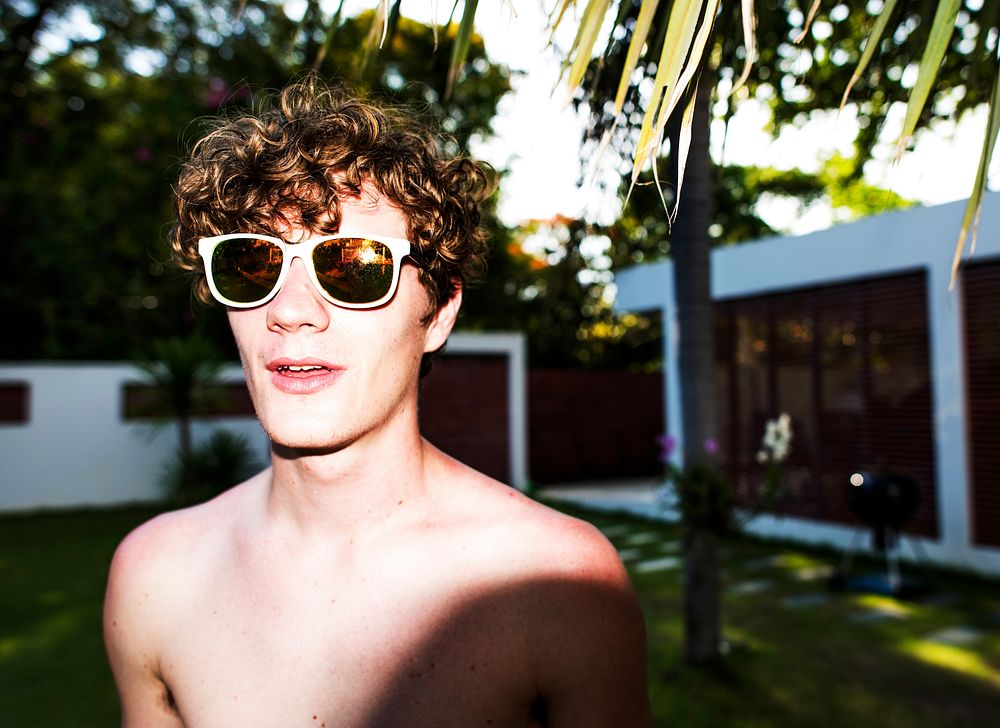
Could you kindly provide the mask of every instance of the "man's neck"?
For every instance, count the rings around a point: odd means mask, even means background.
[[[267,494],[265,517],[268,522],[286,532],[306,539],[333,542],[351,540],[384,529],[412,516],[414,507],[422,506],[428,495],[427,461],[428,445],[422,440],[415,424],[391,423],[379,431],[371,433],[343,448],[327,451],[305,451],[276,447],[272,451],[272,478]]]

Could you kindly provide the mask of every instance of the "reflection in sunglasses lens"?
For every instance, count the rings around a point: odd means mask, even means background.
[[[240,303],[251,303],[265,298],[273,289],[281,270],[282,262],[282,250],[277,246],[267,240],[242,238],[224,241],[215,248],[212,258],[212,273],[216,286],[222,295],[232,301]]]
[[[319,244],[313,254],[313,261],[318,281],[331,297],[345,303],[371,303],[385,296],[392,284],[394,263],[391,252],[387,246],[377,241],[361,238],[342,238]]]

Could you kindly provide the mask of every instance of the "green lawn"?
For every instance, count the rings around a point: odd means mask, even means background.
[[[154,515],[150,509],[118,509],[48,513],[0,518],[0,716],[0,723],[7,728],[22,726],[112,726],[120,722],[114,686],[103,648],[101,628],[101,611],[107,568],[116,545],[131,528]]]
[[[919,600],[901,601],[881,596],[829,592],[826,579],[840,554],[745,539],[725,545],[725,636],[731,648],[722,670],[708,671],[684,667],[681,662],[680,571],[662,560],[679,554],[677,528],[635,520],[626,529],[621,518],[590,514],[589,519],[607,532],[629,566],[647,617],[650,647],[650,683],[658,726],[973,726],[1000,725],[1000,582],[938,572],[928,574],[935,592]],[[858,563],[851,574],[877,570],[882,564]],[[643,573],[635,568],[644,562],[656,567],[661,569]],[[904,566],[904,573],[914,574],[915,568]]]
[[[629,565],[647,615],[650,641],[650,682],[658,726],[996,726],[1000,710],[1000,582],[944,573],[931,575],[937,592],[921,600],[901,602],[889,598],[826,592],[824,576],[837,555],[747,539],[726,545],[726,635],[732,647],[723,668],[711,671],[688,669],[680,663],[680,575],[671,558],[677,555],[677,529],[619,516],[587,516],[608,533]],[[149,509],[121,509],[0,517],[0,723],[6,728],[46,725],[100,726],[116,724],[118,715],[114,689],[101,645],[100,612],[107,564],[115,546],[128,530],[155,513]]]

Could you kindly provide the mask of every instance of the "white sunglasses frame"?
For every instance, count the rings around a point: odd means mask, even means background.
[[[222,304],[234,308],[254,308],[266,304],[276,296],[287,278],[292,262],[296,257],[301,259],[315,288],[325,300],[339,307],[358,310],[376,308],[390,301],[397,290],[403,261],[407,257],[413,260],[412,243],[405,239],[373,235],[339,233],[312,238],[292,244],[271,235],[248,233],[231,233],[198,239],[198,250],[204,264],[206,279],[213,297]],[[334,298],[323,288],[318,279],[311,254],[319,244],[338,239],[363,239],[383,244],[390,250],[393,260],[393,276],[387,293],[376,301],[363,303],[344,302]],[[222,295],[216,286],[211,270],[213,253],[219,244],[229,240],[246,238],[264,240],[277,245],[282,252],[282,267],[272,290],[261,300],[248,303],[233,301]]]

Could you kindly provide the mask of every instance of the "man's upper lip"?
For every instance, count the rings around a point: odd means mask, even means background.
[[[311,357],[301,359],[281,357],[273,359],[267,362],[266,368],[271,371],[275,371],[285,367],[321,367],[330,370],[335,370],[344,368],[325,360]]]

